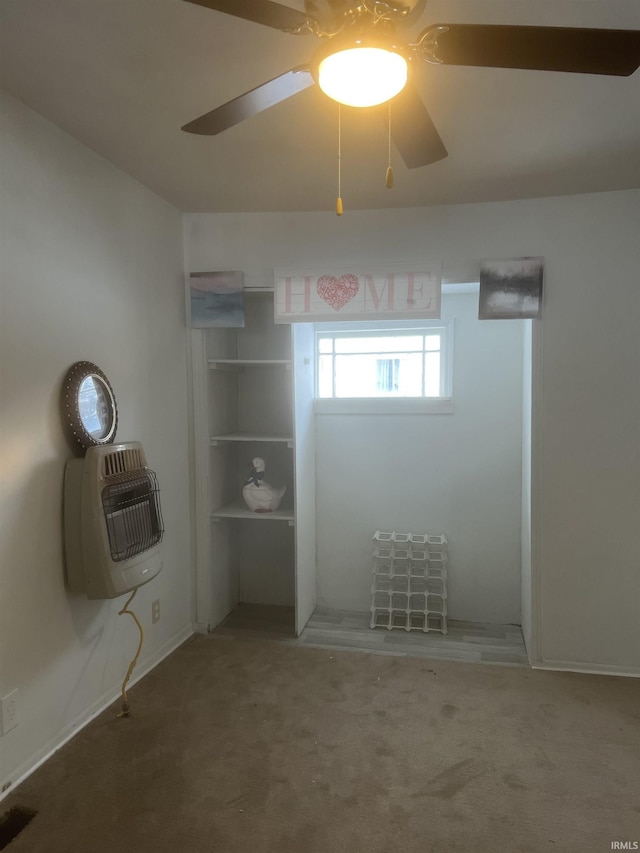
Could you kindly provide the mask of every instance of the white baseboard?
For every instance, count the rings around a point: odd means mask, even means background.
[[[562,671],[586,674],[631,677],[640,678],[640,670],[634,667],[616,666],[566,661],[545,660],[531,661],[532,669],[555,671]]]
[[[11,779],[2,780],[2,787],[8,786],[0,795],[0,801],[14,791],[18,786],[96,717],[110,706],[121,695],[121,686],[117,685],[105,692],[73,721],[64,728],[11,773]],[[128,689],[139,681],[164,659],[194,634],[193,628],[189,625],[165,643],[143,663],[143,668],[136,671],[129,681]]]

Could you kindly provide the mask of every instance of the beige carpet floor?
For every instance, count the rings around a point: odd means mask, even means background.
[[[606,853],[615,841],[640,841],[640,684],[637,680],[297,647],[262,640],[197,637],[185,644],[129,691],[133,717],[116,719],[117,706],[99,716],[3,802],[2,810],[21,804],[39,813],[8,847],[9,853],[182,853],[507,853],[551,851],[565,853]]]

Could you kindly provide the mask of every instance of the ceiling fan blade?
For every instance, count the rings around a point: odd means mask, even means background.
[[[425,48],[425,59],[431,40],[433,57],[439,62],[452,65],[480,66],[626,76],[632,74],[640,64],[640,31],[526,26],[446,24],[427,28],[419,37]]]
[[[280,30],[298,30],[312,32],[306,26],[312,17],[308,14],[269,0],[184,0],[191,3],[238,17]]]
[[[249,91],[205,114],[183,126],[182,130],[191,133],[205,135],[215,135],[255,115],[311,86],[315,82],[309,70],[305,67],[297,67]]]
[[[391,137],[406,166],[411,169],[431,164],[446,157],[447,151],[423,102],[415,87],[409,81],[404,88],[391,102]],[[388,109],[385,103],[379,110],[381,118],[386,122],[388,118]]]

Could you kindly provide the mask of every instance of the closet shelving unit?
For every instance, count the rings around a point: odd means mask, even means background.
[[[301,632],[315,605],[314,461],[313,434],[313,329],[307,324],[298,328],[273,323],[273,287],[244,289],[245,328],[192,330],[195,385],[200,375],[200,389],[194,387],[195,417],[198,422],[198,402],[200,398],[200,424],[196,423],[196,491],[199,504],[198,599],[202,588],[209,586],[210,609],[196,620],[212,629],[240,602],[295,607],[297,632]],[[253,513],[243,502],[241,489],[256,455],[266,460],[265,480],[276,486],[287,485],[280,509],[270,513]],[[208,444],[206,456],[201,445]]]

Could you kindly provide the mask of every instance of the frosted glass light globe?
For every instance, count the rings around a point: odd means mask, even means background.
[[[407,61],[398,53],[380,47],[351,47],[329,55],[320,62],[318,68],[318,83],[323,92],[333,99],[347,106],[362,107],[370,107],[386,102],[404,88],[407,80]]]

